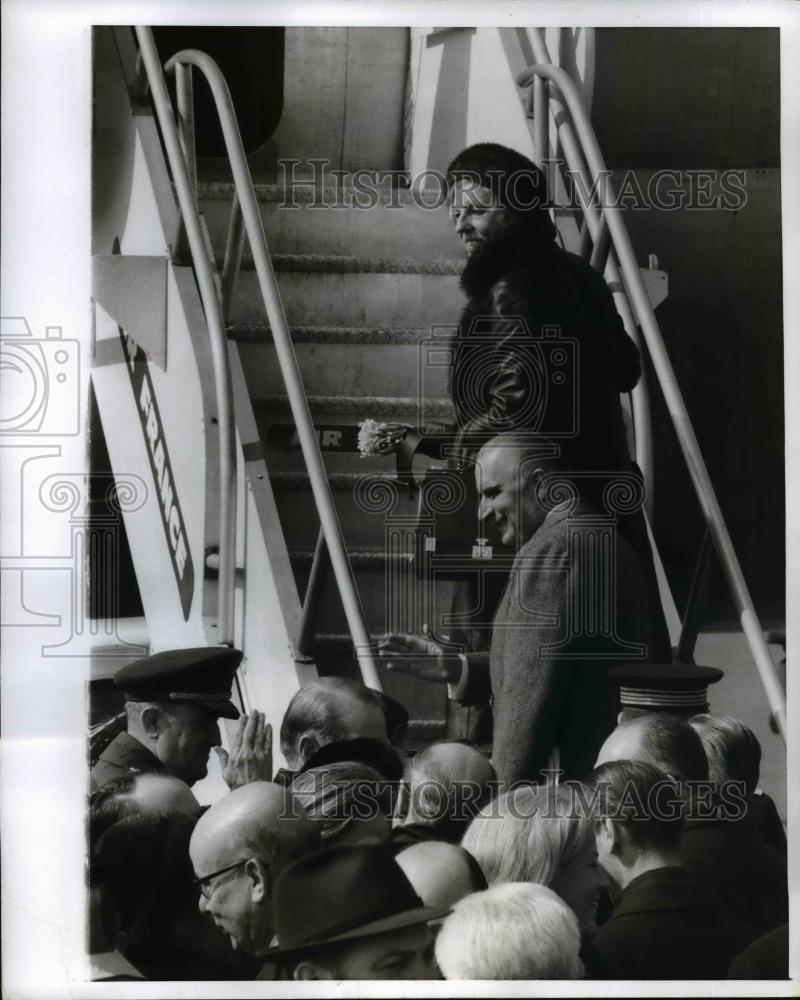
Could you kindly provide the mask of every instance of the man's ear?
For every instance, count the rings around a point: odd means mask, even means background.
[[[597,818],[594,822],[594,831],[598,854],[605,852],[611,852],[613,844],[613,835],[614,837],[613,825],[608,818]]]
[[[298,745],[298,751],[301,761],[305,764],[310,758],[310,757],[320,749],[319,741],[314,734],[310,733],[301,736]]]
[[[251,858],[246,863],[244,868],[246,876],[250,881],[250,886],[251,898],[253,902],[262,902],[267,898],[269,889],[267,872],[259,859],[255,858]]]
[[[392,821],[392,826],[395,827],[402,825],[408,814],[410,799],[410,789],[407,780],[402,780],[399,784],[397,798]]]
[[[533,493],[538,503],[540,487],[545,476],[545,469],[538,465],[533,465],[525,469],[524,474],[524,483],[525,489]]]
[[[327,980],[332,980],[336,978],[332,972],[328,969],[311,960],[304,959],[300,961],[293,971],[293,980],[298,981]]]
[[[613,855],[619,856],[622,850],[624,838],[622,828],[610,818],[606,817],[600,821],[601,836],[605,838],[605,843],[609,853]]]
[[[148,739],[156,740],[163,733],[168,726],[168,721],[164,712],[159,708],[155,706],[149,706],[142,711],[140,719],[142,728]]]

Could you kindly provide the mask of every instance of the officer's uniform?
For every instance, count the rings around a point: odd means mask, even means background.
[[[139,660],[124,667],[115,674],[114,682],[122,691],[126,701],[162,703],[188,701],[203,706],[219,717],[234,719],[239,718],[239,712],[231,701],[233,677],[243,655],[241,651],[224,647],[202,647],[190,649],[165,651]],[[117,735],[101,754],[91,771],[91,792],[126,773],[169,773],[160,760],[145,746],[126,731]]]
[[[644,713],[665,713],[689,719],[694,715],[709,712],[708,686],[717,682],[723,677],[723,671],[717,668],[691,664],[670,663],[666,664],[626,664],[609,669],[609,677],[619,685],[619,702],[622,712],[622,722]]]

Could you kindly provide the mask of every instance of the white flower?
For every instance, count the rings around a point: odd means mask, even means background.
[[[358,447],[362,457],[381,454],[386,439],[384,434],[389,425],[370,419],[359,422]]]

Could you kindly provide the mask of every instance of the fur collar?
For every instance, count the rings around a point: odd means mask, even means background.
[[[536,238],[536,235],[516,227],[512,227],[481,248],[468,258],[460,279],[460,288],[470,298],[482,297],[505,274],[518,265],[528,269],[535,265],[536,260],[542,258],[555,248],[555,243]]]

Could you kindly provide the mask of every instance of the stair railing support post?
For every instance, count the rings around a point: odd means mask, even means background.
[[[327,547],[323,530],[320,528],[317,539],[302,608],[296,644],[297,654],[304,659],[310,657],[316,630],[316,620],[322,597],[325,582],[330,566]]]
[[[707,590],[713,564],[714,549],[710,533],[706,526],[682,622],[680,635],[676,650],[675,658],[678,663],[694,663],[694,652],[699,632],[701,617],[701,606]]]
[[[535,163],[546,173],[549,156],[549,117],[547,103],[547,82],[540,78],[534,81],[533,94],[534,159]]]
[[[246,233],[239,200],[236,192],[234,191],[223,262],[221,282],[222,313],[227,324],[229,318],[236,283],[240,269]]]

